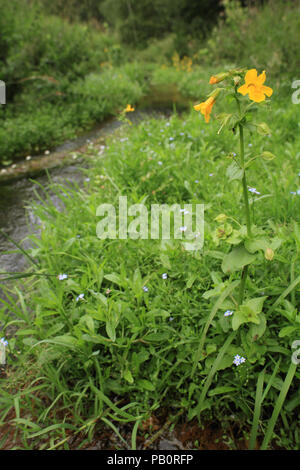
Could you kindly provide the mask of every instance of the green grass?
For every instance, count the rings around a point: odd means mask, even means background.
[[[267,296],[263,309],[267,321],[266,328],[247,323],[232,333],[231,317],[224,317],[224,311],[236,304],[239,274],[225,275],[220,270],[222,259],[228,250],[226,243],[215,244],[216,217],[222,212],[244,224],[242,193],[238,180],[229,182],[226,176],[230,152],[238,152],[238,137],[228,130],[217,136],[218,124],[214,119],[208,124],[193,109],[181,116],[175,113],[168,119],[147,119],[137,126],[124,126],[121,131],[110,139],[104,157],[99,159],[97,146],[88,158],[89,168],[82,170],[87,178],[83,187],[50,183],[45,193],[55,192],[65,210],[58,210],[48,196],[42,205],[36,204],[35,211],[43,226],[42,234],[30,237],[35,246],[28,254],[39,262],[28,271],[45,275],[26,278],[21,287],[6,285],[7,303],[2,300],[0,315],[4,335],[8,337],[9,380],[3,382],[3,390],[0,396],[1,422],[15,410],[10,422],[22,438],[21,448],[64,448],[69,435],[80,429],[88,441],[100,424],[114,430],[123,422],[132,428],[132,446],[135,447],[138,422],[163,409],[168,409],[170,415],[182,412],[186,419],[217,419],[239,425],[251,439],[251,447],[257,437],[260,444],[265,433],[264,447],[272,443],[288,449],[299,449],[299,369],[291,368],[292,342],[299,338],[299,265],[297,261],[300,246],[299,227],[300,196],[291,194],[299,188],[300,162],[298,128],[300,108],[292,103],[283,86],[276,87],[268,81],[274,88],[271,108],[262,109],[260,118],[271,126],[272,137],[255,137],[246,132],[246,158],[270,149],[277,157],[269,163],[257,158],[250,170],[248,183],[262,194],[250,198],[252,219],[280,242],[272,262],[262,256],[250,267],[246,288],[247,297]],[[183,250],[179,239],[166,243],[159,240],[100,240],[96,235],[96,209],[102,203],[113,203],[117,208],[119,195],[128,196],[128,205],[143,202],[149,210],[152,204],[205,203],[205,241],[202,254]],[[246,357],[246,362],[238,368],[232,364],[236,353]],[[160,69],[160,81],[169,80],[170,70]],[[218,112],[233,105],[217,103]],[[69,277],[61,282],[56,276],[65,272]],[[17,328],[16,335],[9,335],[10,327]]]

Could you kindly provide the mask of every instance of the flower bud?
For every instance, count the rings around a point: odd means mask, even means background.
[[[224,214],[219,214],[214,220],[220,223],[225,222],[227,220],[227,216]]]
[[[265,259],[269,261],[272,261],[274,257],[274,252],[271,248],[267,247],[269,248],[266,248],[265,253]]]
[[[220,82],[227,78],[229,75],[229,73],[228,73],[222,72],[224,73],[220,73],[215,76],[211,76],[209,83],[211,84],[215,84]]]

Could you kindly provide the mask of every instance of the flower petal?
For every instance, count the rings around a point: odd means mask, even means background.
[[[257,78],[257,81],[261,84],[263,84],[264,83],[266,79],[266,74],[264,70]]]
[[[205,103],[201,103],[199,104],[194,106],[194,109],[197,111],[201,111],[204,104]]]
[[[246,84],[249,82],[255,82],[257,79],[257,70],[255,69],[252,69],[248,70],[245,76],[245,80]]]
[[[258,103],[263,101],[265,100],[265,96],[262,90],[257,88],[252,88],[252,86],[249,90],[249,98],[253,101]]]
[[[242,85],[241,87],[239,87],[237,91],[243,95],[244,97],[249,91],[248,86],[246,84]]]
[[[267,86],[262,86],[262,92],[266,94],[269,98],[273,93],[273,89]]]

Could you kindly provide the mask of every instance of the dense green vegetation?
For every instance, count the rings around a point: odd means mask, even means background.
[[[170,77],[177,84],[177,77],[172,68],[201,75],[203,66],[218,69],[236,64],[249,67],[264,68],[278,80],[297,78],[296,74],[299,69],[299,55],[297,51],[299,40],[299,6],[295,3],[273,1],[261,10],[238,8],[237,2],[226,2],[226,19],[217,20],[218,7],[213,14],[209,8],[194,15],[195,6],[193,2],[180,2],[188,16],[185,28],[177,26],[171,14],[168,20],[175,28],[176,33],[165,23],[160,34],[151,28],[153,36],[148,32],[145,40],[126,41],[116,25],[104,27],[93,23],[70,23],[66,18],[50,15],[45,9],[51,6],[47,2],[31,1],[25,10],[23,0],[13,0],[8,3],[1,0],[0,36],[0,77],[7,85],[7,104],[0,107],[0,161],[6,165],[11,163],[13,159],[31,154],[38,154],[74,136],[80,131],[120,111],[128,102],[135,103],[149,90],[149,85],[160,76],[163,84],[169,71]],[[83,20],[76,2],[64,2],[65,8],[58,0],[53,2],[50,11],[57,12],[61,10],[72,17],[72,10]],[[166,18],[159,9],[168,7],[168,3],[144,1],[148,5],[157,6],[150,16],[151,25],[157,24],[157,19]],[[121,12],[116,17],[122,26],[132,19]],[[193,16],[197,22],[205,21],[205,28],[198,24],[190,24],[189,15]],[[200,86],[195,86],[194,98],[204,93]],[[86,5],[85,11],[97,11],[92,2]],[[107,4],[107,11],[112,11],[109,0],[101,3],[101,8]],[[142,8],[134,12],[137,16],[148,11]],[[115,8],[125,2],[114,0]],[[142,16],[136,24],[145,25]],[[178,9],[174,8],[178,17],[183,18]],[[131,26],[125,29],[131,32],[135,29]],[[280,21],[281,28],[273,28]],[[146,34],[144,26],[140,29]],[[160,67],[167,68],[163,72]]]
[[[129,103],[135,106],[153,85],[169,87],[173,83],[183,96],[203,101],[212,88],[208,83],[210,76],[237,65],[267,70],[267,84],[275,90],[269,103],[259,105],[259,119],[271,127],[261,135],[253,134],[249,120],[245,136],[247,162],[266,151],[276,155],[270,162],[258,157],[250,167],[248,184],[258,192],[249,192],[252,219],[255,226],[262,227],[271,239],[275,255],[268,258],[260,251],[250,268],[246,284],[246,300],[262,298],[259,322],[246,322],[235,330],[232,316],[223,313],[237,309],[240,272],[227,273],[221,270],[221,265],[230,248],[226,233],[220,236],[220,224],[215,218],[225,213],[231,223],[221,227],[230,234],[245,222],[240,182],[228,169],[239,149],[239,135],[230,128],[218,133],[220,123],[214,119],[216,113],[232,112],[235,105],[229,98],[215,105],[209,125],[192,107],[179,117],[175,110],[170,118],[146,119],[137,126],[126,124],[106,142],[105,154],[99,157],[99,145],[90,145],[88,155],[80,155],[89,166],[82,169],[85,179],[83,186],[48,183],[43,204],[35,204],[34,210],[43,227],[41,234],[29,236],[34,247],[24,253],[30,265],[26,275],[9,276],[10,283],[1,282],[7,298],[1,300],[0,323],[7,345],[9,374],[0,394],[0,425],[8,421],[18,438],[17,448],[69,448],[68,438],[81,433],[81,446],[91,440],[95,430],[104,427],[116,433],[125,448],[137,448],[137,435],[143,435],[142,423],[163,409],[172,417],[180,414],[183,421],[198,418],[200,423],[215,419],[223,424],[225,436],[231,428],[238,428],[250,447],[300,449],[299,413],[299,366],[291,361],[293,342],[300,339],[300,264],[299,127],[300,107],[292,102],[292,80],[297,79],[299,17],[296,3],[273,2],[249,10],[238,8],[236,2],[225,2],[226,19],[203,35],[188,37],[185,29],[187,52],[178,51],[176,35],[164,25],[160,39],[145,37],[145,47],[136,51],[134,39],[124,37],[121,28],[130,18],[119,16],[114,31],[100,31],[84,24],[66,22],[57,16],[46,16],[38,3],[34,5],[21,29],[21,11],[14,18],[16,41],[8,34],[1,39],[7,52],[2,58],[2,70],[7,81],[42,75],[10,89],[12,105],[2,109],[1,148],[5,157],[44,149],[107,116],[119,112]],[[180,241],[100,239],[96,237],[97,207],[107,202],[117,207],[120,195],[127,195],[129,205],[143,202],[150,212],[151,204],[205,204],[205,247],[201,253],[183,250]],[[65,209],[60,211],[48,195],[53,191]],[[232,361],[237,354],[247,359],[237,367]],[[106,1],[100,2],[99,19],[104,18]],[[132,440],[124,442],[124,425]],[[280,29],[273,27],[276,18],[282,21]],[[82,10],[80,20],[92,20]],[[62,26],[64,30],[61,41],[56,38]],[[76,1],[65,3],[75,9]],[[47,24],[48,38],[44,33]]]

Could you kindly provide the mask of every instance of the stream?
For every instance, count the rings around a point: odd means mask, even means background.
[[[45,170],[48,170],[53,182],[68,183],[76,182],[80,185],[84,178],[81,168],[88,165],[88,161],[79,158],[74,161],[74,151],[84,152],[85,147],[92,143],[96,143],[100,149],[105,151],[105,138],[117,130],[124,124],[116,119],[111,119],[89,131],[73,140],[68,141],[52,150],[49,154],[32,157],[16,163],[3,173],[0,182],[0,228],[12,239],[21,245],[25,250],[29,248],[29,241],[25,237],[35,229],[38,221],[29,204],[33,201],[38,201],[36,193],[43,197],[42,192],[34,180],[43,186],[47,186],[48,178]],[[0,231],[0,272],[21,272],[26,269],[27,261],[23,254]],[[170,109],[159,110],[155,109],[131,112],[130,120],[135,124],[149,117],[161,118],[170,115]],[[54,194],[51,198],[55,205],[59,204]]]

